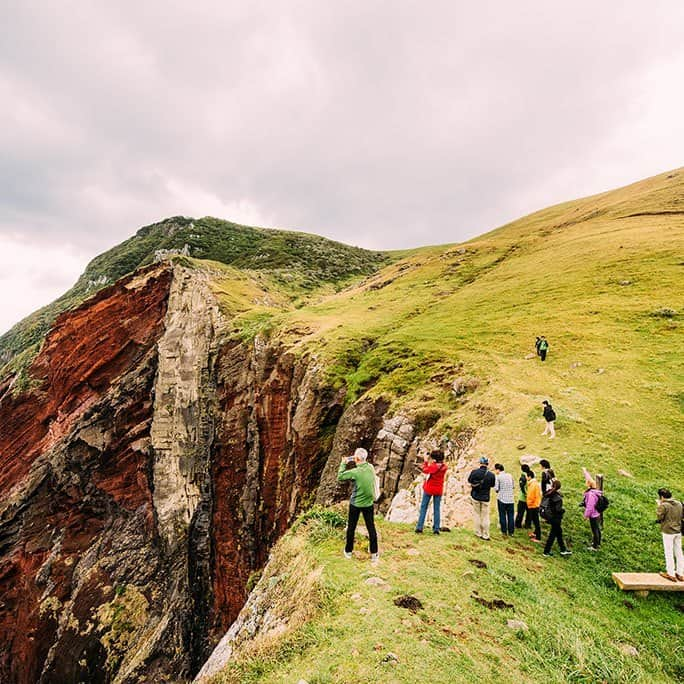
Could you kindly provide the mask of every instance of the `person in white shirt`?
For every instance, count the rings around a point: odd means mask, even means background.
[[[494,488],[497,494],[497,504],[501,531],[504,536],[513,536],[515,527],[514,522],[514,483],[512,475],[506,472],[503,464],[497,463],[494,468],[496,477],[495,487]]]

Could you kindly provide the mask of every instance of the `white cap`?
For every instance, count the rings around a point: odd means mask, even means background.
[[[368,456],[368,453],[366,449],[362,448],[357,448],[354,453],[354,458],[360,461],[366,461]]]

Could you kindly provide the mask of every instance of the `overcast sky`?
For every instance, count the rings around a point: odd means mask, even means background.
[[[186,1],[0,0],[0,292],[0,331],[69,288],[91,257],[131,235],[139,227],[170,215],[212,215],[244,223],[302,230],[371,248],[395,248],[463,240],[546,205],[622,185],[684,164],[684,1],[540,2],[383,1],[364,0],[289,2]]]

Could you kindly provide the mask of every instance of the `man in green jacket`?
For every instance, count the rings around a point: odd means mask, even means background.
[[[351,560],[354,544],[355,533],[360,515],[362,515],[368,532],[371,557],[371,562],[376,562],[378,558],[378,546],[377,535],[374,523],[375,471],[372,465],[367,462],[368,453],[364,448],[358,448],[352,457],[343,457],[338,470],[338,482],[353,480],[354,486],[350,500],[349,509],[346,542],[344,557]],[[346,468],[354,463],[350,470]]]

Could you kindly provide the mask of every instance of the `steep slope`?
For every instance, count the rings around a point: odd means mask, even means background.
[[[312,501],[328,505],[346,496],[333,477],[340,457],[359,444],[369,448],[382,480],[381,511],[414,480],[417,454],[439,443],[446,449],[452,471],[449,522],[459,524],[467,513],[462,482],[474,456],[483,451],[512,467],[521,452],[550,457],[570,498],[580,493],[579,465],[603,471],[624,532],[607,541],[602,563],[577,557],[548,584],[526,575],[529,592],[559,592],[571,578],[597,578],[609,607],[622,599],[608,588],[609,571],[658,561],[657,537],[643,539],[655,488],[684,480],[684,456],[681,449],[684,344],[678,322],[683,302],[684,174],[678,170],[617,191],[547,209],[462,245],[423,248],[386,256],[277,232],[233,232],[232,224],[162,222],[96,261],[90,275],[124,273],[162,249],[179,250],[103,289],[74,308],[85,292],[68,303],[39,350],[16,332],[39,333],[30,325],[13,333],[24,353],[5,367],[1,388],[0,633],[7,647],[0,658],[0,678],[12,682],[189,680],[239,613],[247,597],[250,576],[263,566],[273,545]],[[540,399],[551,398],[559,415],[556,442],[540,439]],[[538,333],[552,341],[545,365],[527,355]],[[671,598],[656,603],[672,623],[678,617]],[[656,657],[657,646],[646,640],[647,658]],[[185,250],[196,235],[209,241]]]

